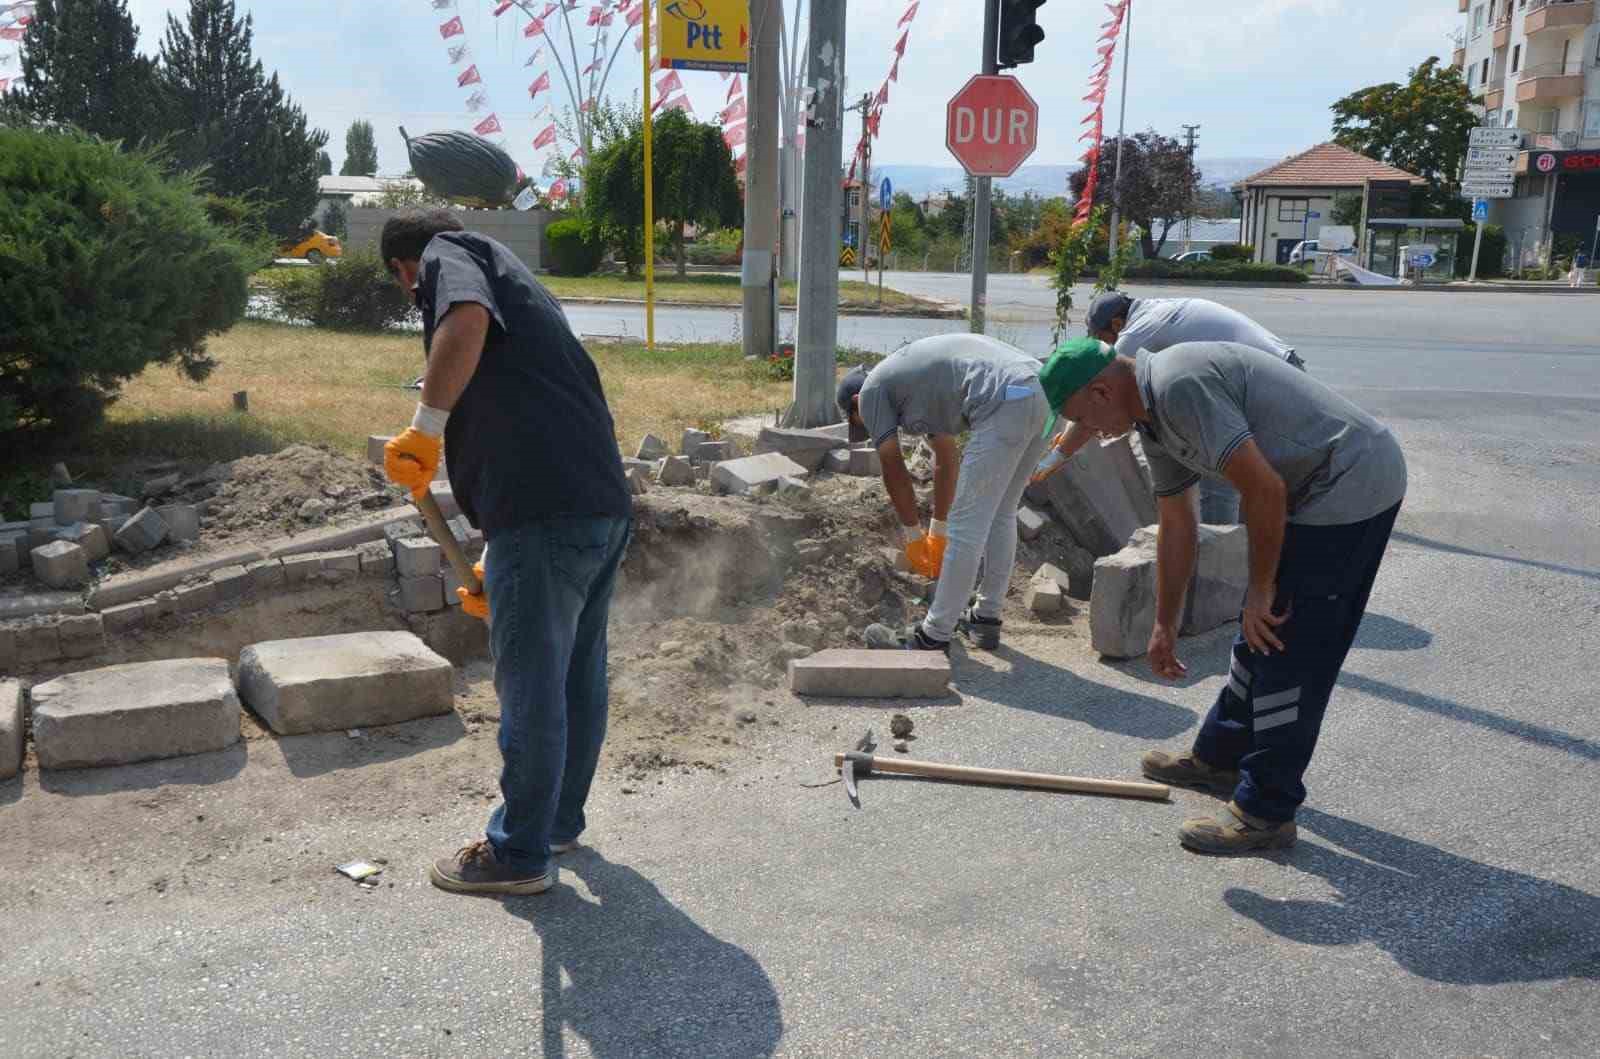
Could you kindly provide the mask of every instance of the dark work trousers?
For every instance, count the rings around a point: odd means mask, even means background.
[[[1399,509],[1398,505],[1363,522],[1340,525],[1287,525],[1279,567],[1276,613],[1289,609],[1290,619],[1276,630],[1285,651],[1265,655],[1255,652],[1240,634],[1234,642],[1228,684],[1221,690],[1194,743],[1194,754],[1208,765],[1241,772],[1233,801],[1248,814],[1274,823],[1290,820],[1306,797],[1302,777],[1312,758],[1329,698],[1359,627]]]

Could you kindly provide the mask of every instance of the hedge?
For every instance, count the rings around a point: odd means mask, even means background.
[[[394,327],[408,320],[415,312],[414,303],[399,288],[382,261],[372,252],[349,253],[324,267],[272,271],[264,276],[261,286],[277,314],[287,321],[307,323],[335,330],[379,331]]]
[[[587,276],[598,268],[603,258],[605,248],[602,241],[591,237],[587,227],[583,222],[573,219],[563,219],[550,224],[545,231],[551,250],[551,270],[554,274],[564,276]]]
[[[1192,280],[1291,284],[1308,282],[1309,275],[1300,269],[1286,266],[1256,264],[1245,262],[1176,262],[1165,259],[1140,261],[1130,264],[1124,274],[1124,279],[1188,279]]]

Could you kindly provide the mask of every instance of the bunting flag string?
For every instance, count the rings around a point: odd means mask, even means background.
[[[472,93],[466,100],[466,105],[470,113],[476,113],[482,110],[487,104],[487,94],[481,89]]]
[[[743,91],[742,82],[738,73],[734,73],[729,90],[725,98],[725,102],[731,102],[736,95],[742,95]]]
[[[503,132],[503,128],[497,116],[491,113],[488,117],[474,126],[474,132],[482,137]]]
[[[1096,50],[1100,57],[1088,81],[1089,92],[1081,98],[1094,107],[1081,123],[1088,127],[1078,140],[1090,142],[1083,158],[1087,173],[1085,186],[1075,208],[1074,224],[1086,223],[1093,211],[1095,196],[1099,182],[1099,171],[1104,135],[1104,103],[1119,40],[1131,0],[1105,5],[1111,18],[1101,26],[1100,43]]]
[[[451,66],[459,65],[463,59],[470,57],[471,54],[470,47],[464,43],[459,45],[449,46],[447,52]]]
[[[547,127],[537,134],[532,142],[534,149],[542,149],[554,143],[557,136],[557,129],[555,123],[551,122]]]
[[[457,81],[458,87],[465,87],[469,85],[481,83],[481,78],[479,74],[478,69],[475,64],[470,66],[458,76]]]
[[[540,91],[549,90],[551,86],[551,81],[548,71],[544,71],[529,86],[530,99],[535,99]]]
[[[514,5],[514,0],[501,0],[493,11],[493,15],[498,18],[504,14]]]
[[[914,19],[919,9],[919,2],[912,2],[896,24],[897,28],[906,25]]]
[[[440,35],[445,39],[464,34],[465,28],[459,15],[448,20],[439,26]]]

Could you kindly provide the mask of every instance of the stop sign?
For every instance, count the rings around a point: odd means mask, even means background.
[[[1038,106],[1016,78],[999,75],[977,75],[972,77],[948,103],[946,145],[970,176],[1008,177],[1033,153],[1037,144]]]

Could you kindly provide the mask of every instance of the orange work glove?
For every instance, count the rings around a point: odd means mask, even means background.
[[[906,546],[906,556],[912,571],[924,577],[935,579],[939,578],[947,543],[946,529],[943,521],[935,519],[931,521],[928,531],[919,539],[909,542]]]
[[[937,578],[941,570],[947,544],[947,530],[945,521],[933,518],[930,522],[927,537],[928,551],[934,573],[925,576]]]
[[[473,593],[467,587],[458,587],[456,591],[461,601],[461,605],[464,612],[485,622],[490,620],[490,606],[486,590],[484,563],[480,560],[472,567],[479,581],[481,592]]]
[[[385,444],[384,471],[390,481],[407,489],[415,499],[427,492],[439,466],[442,454],[442,441],[440,436],[427,434],[413,426]]]

